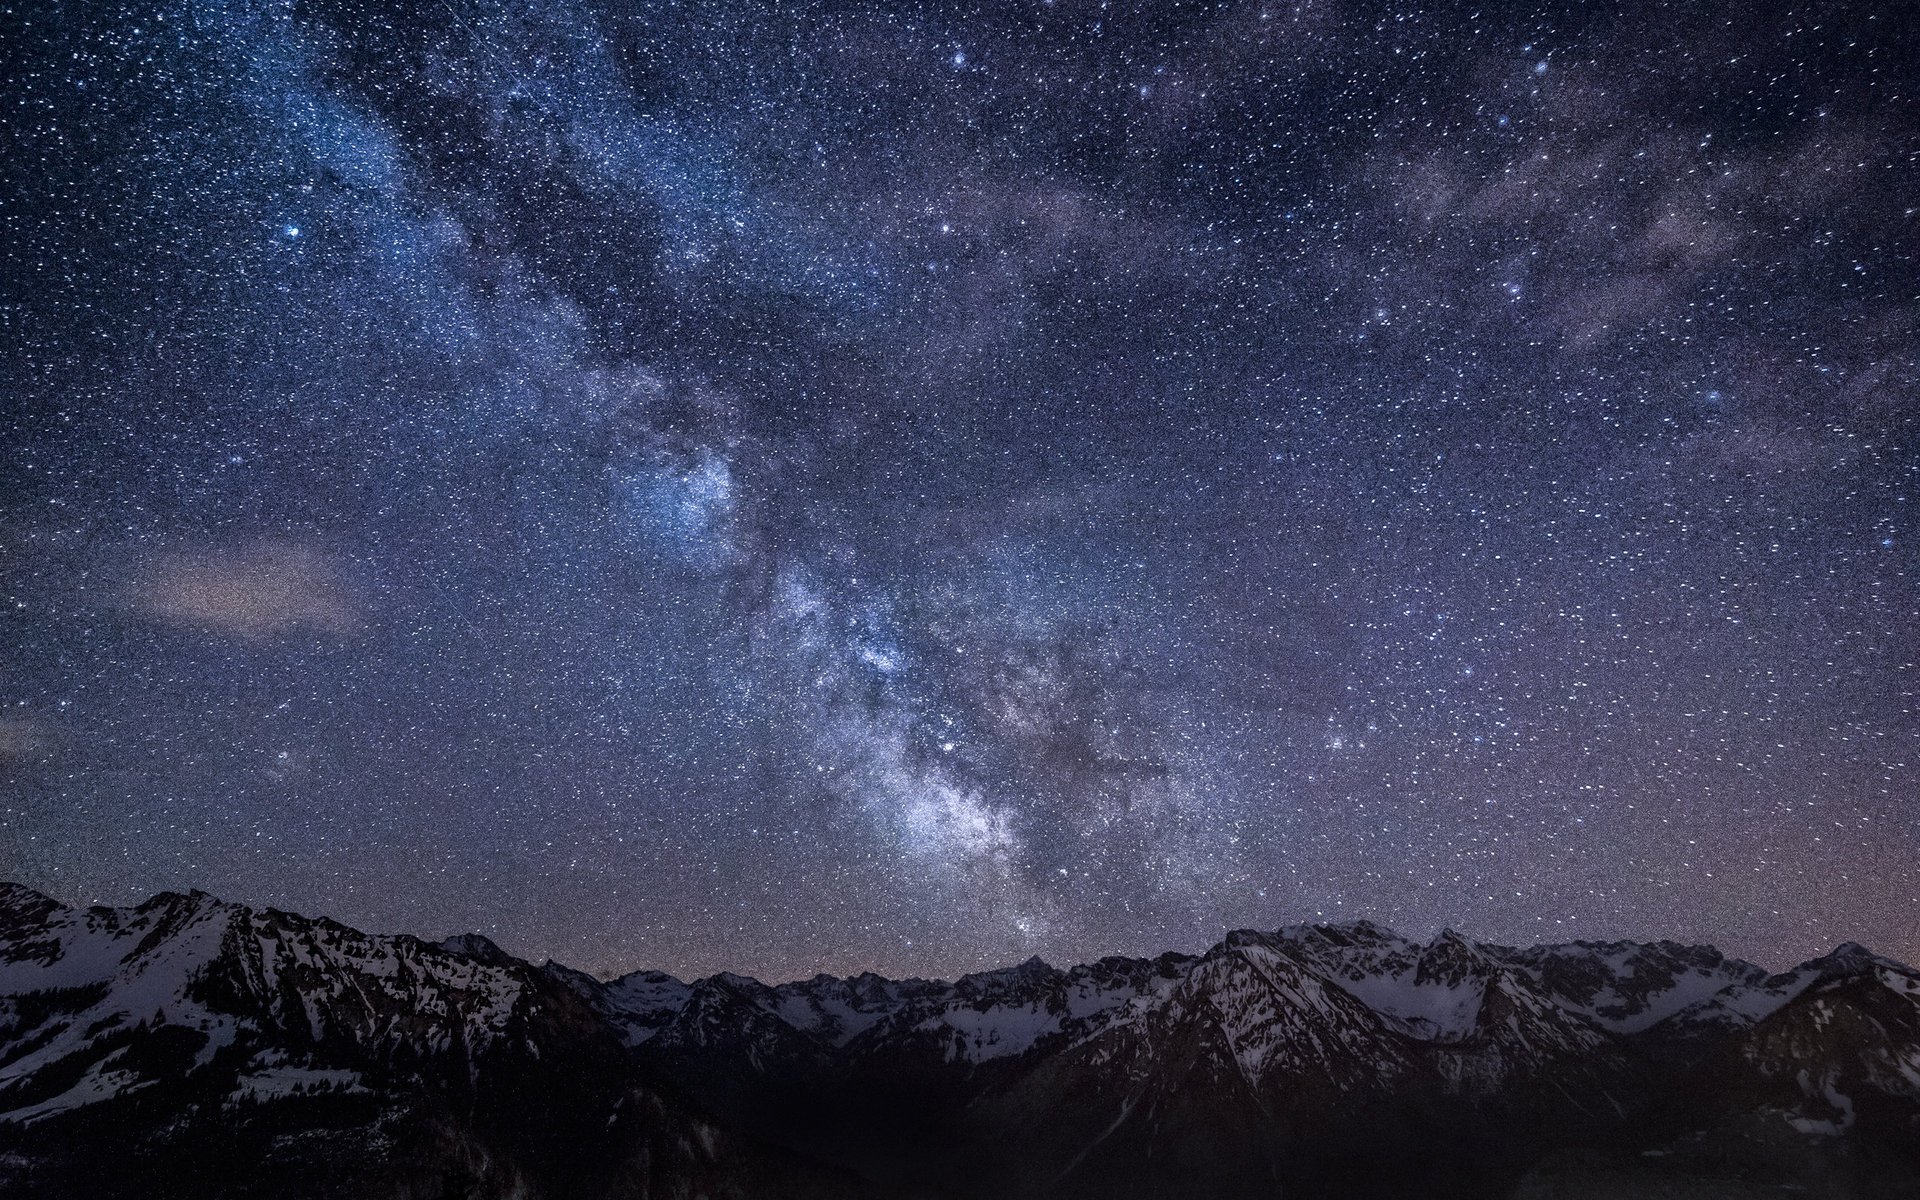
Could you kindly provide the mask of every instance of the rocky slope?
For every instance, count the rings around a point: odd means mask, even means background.
[[[1920,973],[1851,945],[1777,976],[1709,949],[1663,942],[1504,947],[1445,933],[1423,944],[1367,923],[1236,932],[1205,953],[1052,967],[1038,960],[949,982],[823,977],[776,986],[729,974],[688,982],[648,970],[605,982],[553,963],[532,967],[474,934],[432,944],[194,896],[162,895],[135,909],[71,909],[21,887],[0,886],[0,1195],[870,1196],[1920,1195]]]
[[[0,885],[0,1194],[62,1196],[661,1197],[861,1194],[847,1177],[729,1133],[635,1075],[611,1030],[573,986],[502,954],[445,949],[408,937],[374,937],[331,922],[220,902],[202,894],[163,894],[134,909],[72,909],[18,886]]]

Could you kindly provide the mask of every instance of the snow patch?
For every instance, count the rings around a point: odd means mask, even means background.
[[[232,1099],[262,1102],[305,1093],[323,1092],[349,1094],[366,1092],[359,1074],[351,1070],[285,1066],[276,1066],[246,1074],[238,1079],[232,1094]]]

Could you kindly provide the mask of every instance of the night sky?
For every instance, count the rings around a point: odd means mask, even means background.
[[[1920,961],[1920,43],[1906,4],[1813,5],[1763,18],[1731,5],[1020,2],[991,6],[807,3],[15,3],[0,16],[0,873],[71,901],[120,903],[190,886],[390,932],[484,931],[514,952],[597,970],[955,973],[1039,955],[1056,962],[1208,945],[1228,929],[1367,917],[1422,937],[1448,925],[1499,942],[1676,936],[1783,966],[1850,938]]]

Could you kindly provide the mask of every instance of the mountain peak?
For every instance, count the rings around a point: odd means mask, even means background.
[[[248,912],[245,906],[230,902],[198,888],[185,892],[165,891],[157,893],[134,910],[145,913],[163,913],[166,920],[187,923],[195,921],[207,914]]]
[[[1330,927],[1368,936],[1394,936],[1394,931],[1369,919],[1362,918]]]
[[[765,990],[765,985],[757,979],[749,976],[729,971],[720,971],[701,982],[734,992],[757,993]]]
[[[476,932],[469,932],[448,937],[435,944],[440,949],[490,965],[502,965],[516,960],[488,937]]]
[[[822,975],[773,987],[731,972],[688,984],[649,970],[605,982],[557,964],[525,968],[482,933],[431,942],[359,933],[323,919],[221,903],[203,893],[164,893],[136,909],[72,911],[18,884],[0,888],[0,1001],[33,995],[0,1030],[0,1060],[30,1087],[0,1088],[0,1126],[30,1126],[38,1137],[71,1109],[93,1109],[88,1128],[107,1129],[144,1111],[172,1121],[162,1090],[191,1075],[192,1094],[228,1097],[206,1120],[217,1139],[227,1112],[272,1103],[274,1120],[296,1130],[314,1099],[363,1092],[400,1107],[423,1104],[422,1068],[513,1104],[537,1081],[523,1119],[540,1120],[551,1102],[616,1105],[576,1112],[560,1144],[577,1146],[579,1130],[621,1129],[630,1084],[660,1085],[726,1122],[751,1123],[795,1095],[841,1122],[851,1142],[867,1136],[876,1109],[943,1129],[956,1099],[996,1131],[968,1151],[1057,1180],[1094,1145],[1123,1148],[1140,1171],[1196,1138],[1254,1172],[1266,1187],[1265,1134],[1239,1141],[1277,1118],[1305,1131],[1324,1118],[1351,1125],[1412,1097],[1477,1135],[1508,1136],[1535,1118],[1612,1131],[1628,1107],[1704,1060],[1738,1073],[1726,1094],[1762,1097],[1761,1119],[1843,1135],[1845,1104],[1886,1105],[1905,1123],[1920,1094],[1881,1067],[1920,1052],[1920,985],[1910,972],[1850,942],[1780,978],[1667,943],[1560,944],[1516,950],[1444,930],[1422,945],[1367,922],[1232,933],[1204,956],[1112,957],[1062,971],[1040,957],[948,982]],[[1017,1158],[1037,1115],[1081,1112],[1092,1104],[1095,1117],[1036,1161]],[[1195,1185],[1189,1161],[1152,1176],[1157,1194],[1241,1192]],[[1155,1123],[1128,1124],[1130,1098],[1141,1089],[1176,1100]],[[119,1053],[125,1039],[161,1038],[142,1049],[209,1044],[220,1036],[221,1054]],[[1767,1019],[1813,989],[1791,1038]],[[1387,1149],[1445,1156],[1445,1143],[1419,1142]],[[525,1193],[539,1200],[582,1194],[564,1189]],[[707,1134],[689,1133],[674,1145],[707,1146]],[[1810,1094],[1798,1078],[1831,1080]],[[844,1101],[841,1085],[874,1094]]]
[[[1833,979],[1862,974],[1883,963],[1890,962],[1857,942],[1847,941],[1835,947],[1832,951],[1802,964],[1800,971],[1812,970],[1822,978]]]
[[[1043,974],[1053,972],[1054,968],[1038,955],[1034,955],[1017,964],[971,973],[963,978],[1004,977]]]
[[[0,882],[0,916],[24,920],[65,908],[59,901],[23,884],[11,882]]]
[[[1010,988],[1040,984],[1059,977],[1064,974],[1035,955],[1017,965],[967,974],[956,982],[956,987],[965,991],[990,993]]]

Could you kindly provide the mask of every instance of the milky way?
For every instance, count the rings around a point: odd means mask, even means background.
[[[435,936],[464,928],[590,969],[922,972],[1203,945],[1230,928],[1353,918],[1516,941],[1682,936],[1779,964],[1853,938],[1920,960],[1920,626],[1915,489],[1920,486],[1920,154],[1914,17],[1885,4],[1720,18],[1717,6],[1026,3],[979,7],[814,4],[320,3],[17,6],[5,14],[0,583],[0,873],[70,900],[123,903],[171,887]]]

